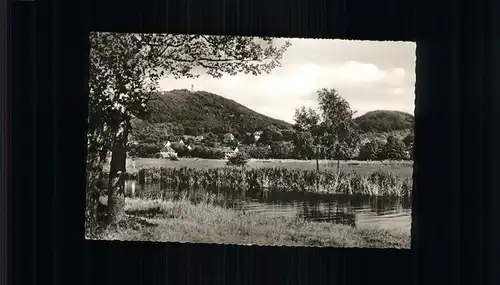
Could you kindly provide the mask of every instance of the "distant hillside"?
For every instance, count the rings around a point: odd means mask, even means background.
[[[174,90],[167,92],[155,93],[147,105],[151,111],[149,115],[144,121],[137,119],[133,120],[134,134],[138,140],[145,139],[144,137],[152,133],[167,133],[194,135],[199,135],[210,132],[217,134],[228,132],[243,134],[247,132],[253,132],[264,128],[268,126],[273,125],[280,129],[290,129],[292,126],[287,122],[271,118],[256,112],[234,101],[215,94],[202,91],[196,92],[190,92],[187,90]]]
[[[359,117],[354,119],[362,133],[388,133],[396,131],[401,131],[412,130],[414,127],[414,116],[408,113],[397,111],[379,110],[368,112]]]

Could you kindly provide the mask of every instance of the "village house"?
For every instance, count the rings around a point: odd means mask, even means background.
[[[254,143],[255,141],[254,145],[258,142],[261,137],[263,133],[262,131],[257,131],[253,133],[254,139]]]
[[[226,143],[233,141],[235,138],[235,136],[231,133],[227,133],[223,135],[223,141]]]
[[[160,156],[161,158],[165,158],[176,157],[177,155],[177,154],[173,148],[172,149],[171,144],[169,140],[165,145],[160,151]]]
[[[364,138],[362,139],[361,140],[360,144],[363,145],[368,143],[372,141],[368,138]]]
[[[228,159],[240,151],[238,149],[237,147],[233,150],[229,147],[222,147],[221,150],[225,152],[224,153],[225,159]]]

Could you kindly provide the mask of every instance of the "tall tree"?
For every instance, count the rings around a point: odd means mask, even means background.
[[[126,147],[128,134],[130,130],[130,118],[135,117],[141,118],[147,113],[146,104],[150,94],[157,89],[159,79],[165,76],[197,78],[202,72],[219,79],[224,74],[232,75],[243,73],[257,75],[269,72],[280,65],[280,61],[291,42],[286,42],[281,46],[276,46],[271,38],[261,38],[222,36],[183,35],[133,34],[107,33],[91,33],[90,38],[89,108],[88,131],[88,155],[90,165],[102,164],[101,154],[112,148],[112,157],[108,188],[108,215],[111,223],[116,222],[123,210],[123,179],[117,179],[118,173],[125,173]]]
[[[385,144],[381,149],[379,158],[385,160],[385,159],[392,160],[405,160],[409,159],[409,155],[406,150],[406,147],[403,141],[393,136],[389,136],[386,143]]]
[[[259,141],[259,144],[268,145],[272,142],[275,141],[281,141],[283,137],[282,133],[281,132],[277,127],[273,125],[269,125],[264,128],[262,135]]]
[[[309,159],[314,157],[314,138],[311,133],[310,131],[306,130],[302,131],[297,131],[295,134],[293,144],[294,144],[294,148],[293,153],[294,157],[301,159]]]
[[[337,160],[338,169],[339,167],[339,160],[349,158],[353,156],[356,149],[360,142],[360,138],[353,117],[355,113],[351,108],[348,102],[343,98],[339,94],[336,89],[329,89],[323,88],[317,92],[318,96],[318,102],[322,117],[321,128],[323,131],[322,141],[324,145],[328,146],[328,150],[332,157]]]
[[[303,107],[296,109],[294,116],[294,122],[295,120],[294,128],[296,132],[295,140],[296,154],[309,157],[313,155],[315,156],[317,169],[319,172],[319,158],[321,145],[321,141],[320,141],[323,130],[321,124],[321,114],[312,108],[307,108],[303,106]]]

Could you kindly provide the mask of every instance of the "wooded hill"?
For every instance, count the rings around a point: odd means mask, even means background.
[[[147,140],[160,141],[166,141],[168,134],[196,136],[211,133],[215,134],[232,133],[237,137],[243,137],[245,133],[251,133],[272,126],[279,130],[292,130],[292,125],[284,121],[275,119],[256,112],[234,101],[215,94],[203,91],[192,92],[184,89],[154,93],[148,104],[150,112],[143,120],[136,118],[132,120],[133,129],[132,134],[137,141]],[[363,138],[377,139],[384,140],[390,135],[401,139],[413,132],[414,122],[414,116],[405,112],[384,110],[377,110],[368,112],[356,118],[355,121]]]
[[[390,135],[403,140],[408,134],[413,133],[414,127],[414,116],[408,113],[399,111],[383,110],[374,110],[366,113],[356,118],[355,121],[359,129],[362,138],[376,139],[384,141]]]
[[[254,132],[273,125],[278,129],[283,130],[292,128],[291,124],[286,122],[268,117],[252,110],[234,101],[212,93],[201,91],[191,92],[187,90],[173,90],[166,92],[161,92],[153,94],[151,99],[148,104],[150,111],[149,115],[144,120],[133,119],[133,135],[138,140],[143,140],[152,136],[157,137],[167,133],[179,135],[200,135],[211,132],[215,134],[228,133],[238,134],[242,135],[248,132]]]

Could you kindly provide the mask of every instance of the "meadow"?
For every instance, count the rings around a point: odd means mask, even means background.
[[[103,231],[97,239],[115,240],[206,243],[252,245],[306,246],[337,247],[390,248],[410,248],[410,228],[386,229],[371,227],[353,227],[323,222],[314,222],[296,218],[284,217],[268,217],[253,213],[248,213],[222,207],[216,204],[211,196],[207,195],[206,199],[197,203],[192,202],[185,199],[173,200],[138,199],[126,198],[125,205],[126,219],[120,223]]]
[[[225,167],[227,160],[192,158],[181,158],[177,161],[172,161],[167,159],[145,158],[137,158],[135,161],[136,167],[132,169],[132,164],[130,159],[127,160],[127,172],[130,172],[132,175],[137,174],[138,169],[145,168],[163,167],[168,168],[188,168],[197,169],[218,168]],[[354,172],[363,175],[368,175],[378,170],[385,171],[396,174],[402,177],[411,177],[413,170],[413,161],[340,161],[340,172]],[[306,170],[316,170],[316,160],[294,160],[288,159],[280,160],[268,159],[270,160],[250,159],[247,165],[249,169],[258,168],[280,168]],[[320,170],[337,170],[337,162],[328,160],[319,160],[319,166]]]

